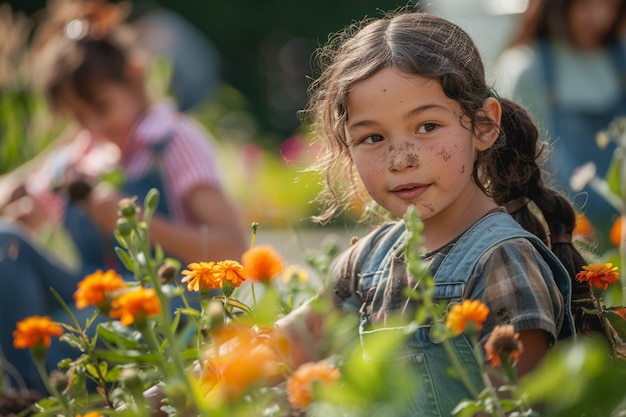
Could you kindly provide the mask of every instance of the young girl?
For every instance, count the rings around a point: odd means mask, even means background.
[[[309,110],[317,136],[326,152],[319,166],[326,172],[326,207],[318,220],[325,221],[365,191],[378,205],[400,219],[411,205],[420,212],[430,271],[435,278],[435,301],[458,302],[464,299],[478,299],[488,306],[490,313],[479,336],[483,344],[496,325],[512,323],[524,346],[517,368],[521,376],[535,367],[551,345],[561,338],[571,337],[575,333],[571,304],[572,279],[584,261],[571,243],[576,215],[567,199],[544,185],[538,160],[542,150],[537,130],[525,110],[509,100],[500,98],[485,82],[483,65],[475,45],[463,30],[442,18],[420,13],[396,13],[380,19],[367,20],[345,32],[321,52],[322,73],[312,86]],[[384,224],[359,241],[337,260],[331,291],[337,308],[360,316],[360,334],[384,327],[386,318],[410,304],[404,291],[417,285],[406,269],[404,255],[407,232],[403,221]],[[430,326],[423,326],[410,336],[407,345],[412,350],[413,364],[421,382],[407,415],[421,416],[448,416],[461,399],[470,395],[461,383],[445,371],[451,365],[443,347],[430,337]],[[315,339],[323,333],[323,319],[304,306],[297,313],[280,321],[279,326],[287,330],[294,342],[293,360],[297,364],[309,359],[304,336],[297,322],[304,320]],[[467,339],[459,337],[453,345],[476,384],[482,383]],[[530,208],[532,202],[546,220],[542,223]],[[575,298],[589,298],[585,288],[574,293]],[[579,318],[580,306],[573,314]]]
[[[154,243],[160,244],[166,253],[184,263],[199,260],[239,259],[246,247],[246,236],[238,215],[223,189],[216,161],[217,155],[214,141],[199,125],[186,116],[175,112],[175,107],[169,102],[151,102],[146,91],[143,69],[117,37],[116,6],[97,1],[67,3],[77,7],[70,12],[58,10],[41,29],[35,42],[37,62],[47,95],[54,108],[72,117],[83,128],[71,143],[53,152],[40,169],[25,180],[20,193],[35,202],[61,200],[61,204],[50,204],[46,207],[62,208],[64,223],[80,255],[81,264],[78,272],[65,269],[34,245],[22,224],[1,221],[0,228],[0,341],[5,360],[15,368],[30,388],[43,388],[28,351],[13,349],[11,335],[17,321],[31,315],[49,315],[62,322],[62,308],[49,289],[54,288],[70,306],[74,305],[72,298],[78,281],[97,270],[114,268],[121,274],[129,273],[120,264],[114,252],[113,232],[118,216],[118,202],[123,197],[137,196],[140,204],[151,188],[160,190],[160,205],[150,225],[150,234]],[[121,191],[93,183],[99,176],[116,167],[122,168],[126,176]],[[48,351],[48,366],[54,368],[59,359],[78,352],[60,352],[68,344],[58,343]]]

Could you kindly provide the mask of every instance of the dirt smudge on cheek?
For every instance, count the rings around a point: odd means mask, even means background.
[[[426,204],[422,204],[422,205],[425,209],[431,213],[434,213],[435,211],[435,209],[431,203],[424,203]]]
[[[453,152],[444,147],[442,147],[435,155],[439,157],[445,162],[446,162],[452,157],[453,153]]]

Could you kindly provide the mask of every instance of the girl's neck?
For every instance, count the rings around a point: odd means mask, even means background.
[[[432,251],[443,246],[452,241],[462,234],[475,223],[490,212],[498,207],[494,200],[481,192],[475,194],[474,198],[462,207],[452,208],[445,212],[440,213],[436,216],[424,220],[424,231],[423,229],[424,244],[426,251]]]

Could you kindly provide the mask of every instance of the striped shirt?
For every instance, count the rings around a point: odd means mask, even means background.
[[[186,223],[191,223],[191,218],[183,206],[184,199],[195,187],[204,186],[215,188],[222,188],[216,155],[217,143],[202,126],[190,117],[177,111],[172,102],[164,101],[151,108],[137,123],[129,136],[121,157],[117,147],[109,143],[104,144],[94,139],[87,130],[83,130],[67,145],[55,151],[38,172],[29,179],[27,186],[29,193],[44,203],[49,210],[49,217],[55,221],[61,221],[65,205],[65,198],[60,194],[52,192],[55,185],[66,182],[68,166],[77,166],[81,172],[90,172],[96,177],[118,165],[124,170],[127,180],[136,180],[147,174],[156,164],[162,173],[167,201],[173,219]],[[160,155],[155,154],[154,147],[169,140]]]
[[[189,222],[190,218],[183,206],[184,197],[195,188],[199,186],[208,186],[214,188],[221,188],[221,181],[216,159],[216,142],[203,127],[190,117],[177,111],[171,102],[163,102],[153,107],[138,123],[128,140],[121,159],[121,165],[129,181],[145,175],[157,162],[162,172],[167,192],[168,203],[174,219]],[[169,140],[160,157],[161,161],[156,161],[157,155],[152,151],[154,146]]]

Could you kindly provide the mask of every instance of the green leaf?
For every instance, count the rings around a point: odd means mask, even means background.
[[[249,314],[252,314],[252,310],[244,303],[238,300],[230,298],[226,298],[222,296],[218,296],[213,298],[223,302],[226,305],[228,305],[239,309]]]
[[[121,189],[125,182],[126,182],[126,178],[124,170],[120,168],[116,168],[112,170],[105,173],[100,176],[99,181],[109,184],[117,189]]]
[[[96,353],[98,358],[106,360],[114,363],[131,364],[139,363],[157,365],[162,363],[162,354],[156,353],[147,353],[135,350],[125,350],[127,351],[117,350],[113,351],[109,350],[98,350]]]
[[[605,177],[608,187],[609,191],[617,196],[619,196],[621,192],[620,187],[620,167],[622,163],[622,157],[620,156],[621,152],[615,152],[608,169]]]
[[[161,264],[164,257],[164,252],[161,245],[157,243],[156,245],[155,243],[155,252],[154,256],[155,262],[157,265]]]
[[[64,333],[59,339],[59,340],[64,342],[73,347],[80,350],[82,352],[86,351],[88,347],[81,338],[77,337],[77,336],[72,334]]]
[[[626,340],[626,320],[619,315],[614,312],[610,310],[603,311],[603,315],[609,322],[617,334],[622,340]]]
[[[115,251],[119,258],[122,262],[126,269],[127,269],[131,272],[135,273],[136,272],[136,268],[129,254],[123,249],[119,247],[115,247]]]
[[[110,345],[118,347],[121,349],[134,349],[141,345],[141,333],[130,329],[122,325],[118,322],[111,322],[107,323],[102,323],[97,326],[97,334],[102,340]]]

